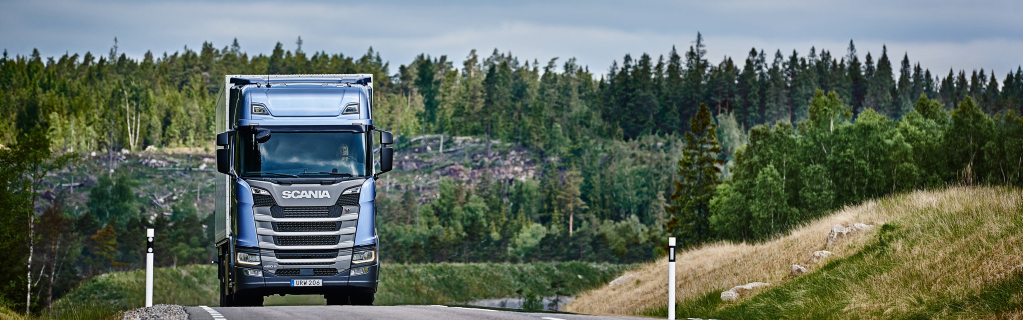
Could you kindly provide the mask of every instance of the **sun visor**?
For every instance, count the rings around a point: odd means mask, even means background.
[[[268,109],[274,117],[310,117],[337,116],[341,114],[343,105],[342,104],[346,90],[338,87],[329,88],[319,87],[306,88],[284,87],[266,88],[266,95],[269,101]]]

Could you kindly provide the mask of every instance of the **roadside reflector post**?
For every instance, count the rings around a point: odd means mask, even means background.
[[[145,306],[148,307],[152,306],[153,292],[153,275],[154,243],[154,239],[155,233],[153,228],[147,228],[147,242],[146,265],[146,291]]]
[[[675,275],[675,261],[676,241],[676,237],[669,237],[669,254],[668,256],[669,266],[668,285],[669,283],[668,297],[669,301],[668,308],[668,319],[673,320],[675,319],[675,304],[676,306],[675,295],[676,284]]]

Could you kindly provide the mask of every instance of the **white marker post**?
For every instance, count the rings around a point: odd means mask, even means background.
[[[669,300],[668,309],[668,319],[673,320],[675,319],[675,282],[676,284],[675,275],[675,261],[676,237],[669,237],[669,274],[668,281],[669,285],[668,296]]]
[[[147,228],[147,242],[146,265],[146,291],[145,306],[148,307],[152,306],[153,290],[153,263],[154,255],[153,251],[154,245],[154,239],[155,233],[153,228]]]

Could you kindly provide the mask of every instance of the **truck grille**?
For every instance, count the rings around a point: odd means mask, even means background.
[[[343,205],[355,206],[359,205],[359,194],[349,194],[345,195],[341,195],[338,199],[336,203],[336,205],[340,206]]]
[[[338,250],[333,249],[331,250],[293,250],[287,251],[279,250],[275,250],[275,256],[279,259],[332,259],[338,257]]]
[[[343,213],[343,208],[339,206],[319,207],[308,206],[298,207],[283,207],[274,205],[276,206],[271,207],[271,215],[275,218],[333,218],[338,217]]]
[[[337,231],[341,228],[342,224],[341,222],[274,222],[272,223],[274,231],[281,232],[314,232]]]
[[[279,245],[333,245],[338,244],[339,240],[341,240],[341,236],[333,235],[275,235],[273,238],[273,243]]]
[[[339,274],[336,268],[316,268],[312,270],[314,276],[331,276]],[[275,275],[280,276],[299,276],[302,269],[280,269],[275,272]]]
[[[254,202],[254,206],[261,207],[268,207],[276,205],[276,203],[273,197],[268,195],[264,195],[254,194],[253,197]]]

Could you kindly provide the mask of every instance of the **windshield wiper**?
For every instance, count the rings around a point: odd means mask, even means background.
[[[325,174],[335,176],[350,177],[354,177],[354,175],[350,173],[329,172],[328,172],[314,172],[306,174]]]
[[[259,172],[253,174],[258,174],[261,176],[266,175],[270,175],[274,176],[283,177],[300,178],[299,177],[298,175],[288,174],[269,172]]]

